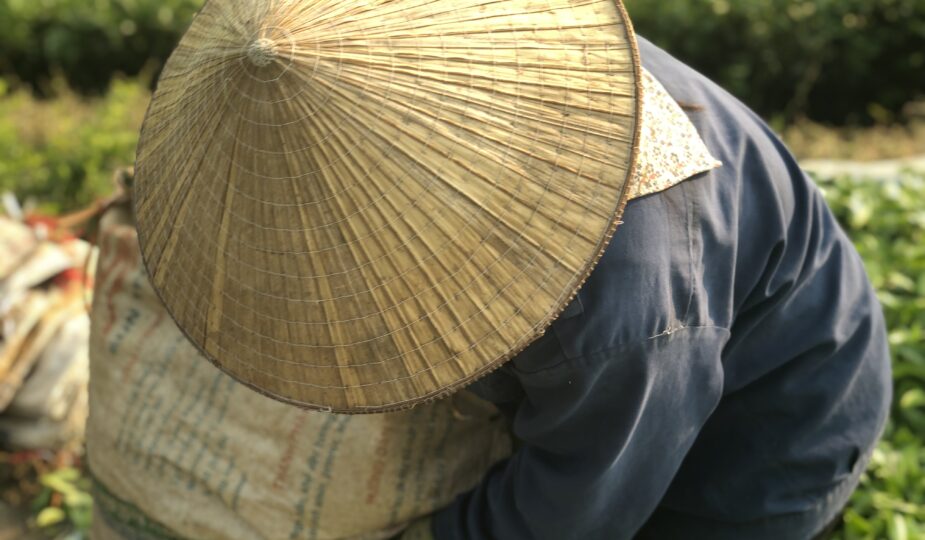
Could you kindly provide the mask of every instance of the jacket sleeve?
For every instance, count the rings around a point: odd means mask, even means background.
[[[523,390],[513,421],[514,433],[523,444],[511,458],[492,469],[475,489],[458,497],[453,504],[434,516],[434,534],[438,540],[629,538],[640,528],[659,503],[702,425],[718,402],[722,391],[721,349],[728,336],[726,329],[706,326],[681,328],[585,357],[565,359],[552,331],[519,355],[510,368]]]

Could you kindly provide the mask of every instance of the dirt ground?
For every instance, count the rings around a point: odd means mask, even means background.
[[[30,531],[26,519],[21,510],[17,510],[5,503],[0,502],[0,540],[39,540],[44,538],[36,533]]]
[[[870,161],[895,159],[919,155],[925,153],[925,101],[908,105],[906,121],[902,124],[868,127],[834,128],[807,121],[800,121],[781,130],[781,135],[790,149],[799,160],[816,159]]]

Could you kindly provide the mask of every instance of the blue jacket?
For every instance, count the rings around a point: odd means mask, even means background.
[[[492,469],[478,486],[433,518],[437,539],[618,539],[631,537],[737,539],[809,538],[836,515],[849,495],[884,424],[891,395],[889,359],[882,314],[856,251],[834,220],[821,195],[780,142],[759,118],[719,87],[641,38],[642,62],[678,101],[700,106],[688,114],[711,152],[725,165],[662,192],[630,202],[610,247],[576,298],[545,335],[500,370],[470,387],[509,414],[520,447],[511,458]]]

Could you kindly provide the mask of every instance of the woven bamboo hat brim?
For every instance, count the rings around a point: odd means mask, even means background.
[[[448,393],[491,371],[540,336],[585,280],[614,231],[624,205],[638,140],[639,64],[635,40],[622,4],[614,0],[313,0],[210,0],[202,9],[166,65],[143,126],[136,164],[135,210],[142,252],[154,287],[178,325],[207,358],[236,379],[269,396],[304,407],[342,412],[369,412],[403,408]]]

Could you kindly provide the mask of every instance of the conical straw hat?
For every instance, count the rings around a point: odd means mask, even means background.
[[[369,412],[403,408],[448,393],[491,371],[537,338],[579,289],[613,234],[628,192],[638,137],[639,65],[634,36],[622,4],[614,0],[381,0],[209,0],[166,65],[143,126],[136,164],[135,209],[142,251],[153,285],[178,325],[207,358],[236,379],[269,396],[304,407],[342,412]]]

